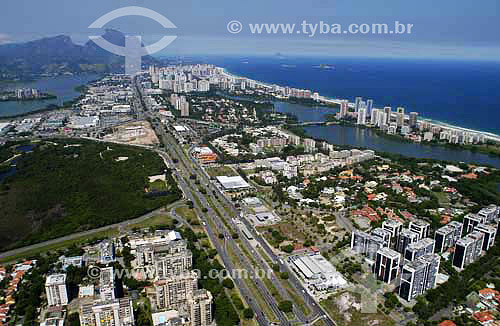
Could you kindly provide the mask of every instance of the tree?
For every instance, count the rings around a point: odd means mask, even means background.
[[[286,280],[290,277],[289,276],[288,272],[281,272],[280,274],[280,278]]]
[[[80,326],[79,314],[77,312],[69,314],[68,319],[67,317],[67,322],[68,326]]]
[[[294,248],[293,245],[289,244],[285,246],[283,246],[282,245],[281,250],[287,253],[291,253],[292,252]]]
[[[254,316],[254,311],[250,308],[246,308],[243,312],[244,318],[247,319],[252,319]]]
[[[293,305],[291,301],[285,300],[280,302],[279,303],[278,308],[282,311],[286,313],[292,312],[293,310]]]
[[[232,280],[229,278],[225,278],[222,282],[222,284],[225,288],[232,289],[234,288],[234,284]]]

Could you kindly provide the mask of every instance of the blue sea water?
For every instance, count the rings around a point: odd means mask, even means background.
[[[375,107],[391,106],[395,109],[398,105],[405,107],[406,112],[417,111],[423,117],[463,127],[500,134],[500,63],[490,62],[392,59],[344,58],[293,58],[272,56],[274,57],[210,57],[206,61],[223,67],[234,74],[269,83],[300,88],[305,88],[320,92],[321,95],[337,98],[345,98],[353,101],[356,96],[373,99]],[[324,69],[317,67],[321,64],[331,65],[333,69]]]

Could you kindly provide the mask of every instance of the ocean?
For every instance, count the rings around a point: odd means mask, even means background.
[[[328,97],[348,99],[353,102],[356,96],[361,96],[365,99],[373,99],[375,107],[391,106],[395,108],[401,106],[405,108],[406,112],[415,111],[422,117],[443,122],[462,127],[500,134],[500,69],[500,63],[490,62],[394,59],[342,58],[308,58],[271,56],[273,57],[213,57],[205,58],[206,62],[226,68],[228,72],[264,82],[293,87],[310,89]],[[319,68],[321,64],[331,66],[331,69]]]

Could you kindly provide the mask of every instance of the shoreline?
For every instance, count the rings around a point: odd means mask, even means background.
[[[461,131],[475,133],[479,133],[484,135],[486,139],[495,141],[500,143],[500,135],[493,132],[478,130],[460,126],[454,125],[453,124],[420,116],[419,118],[420,120],[443,128],[450,129],[460,130]],[[261,81],[253,80],[247,77],[237,75],[228,71],[225,67],[218,67],[223,69],[223,74],[231,78],[243,78],[254,81],[256,85],[263,86],[261,87],[271,88],[275,85],[282,87],[287,87],[274,84],[267,83]],[[319,101],[322,102],[331,103],[340,105],[342,99],[332,98],[325,96],[319,96]],[[276,99],[280,100],[280,97],[275,97]]]

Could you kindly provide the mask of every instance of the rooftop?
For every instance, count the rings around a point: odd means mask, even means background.
[[[237,189],[248,188],[251,186],[240,176],[229,176],[231,177],[225,176],[216,176],[217,179],[225,189]]]
[[[47,276],[46,283],[46,285],[56,285],[65,284],[66,278],[66,274],[54,274]]]

